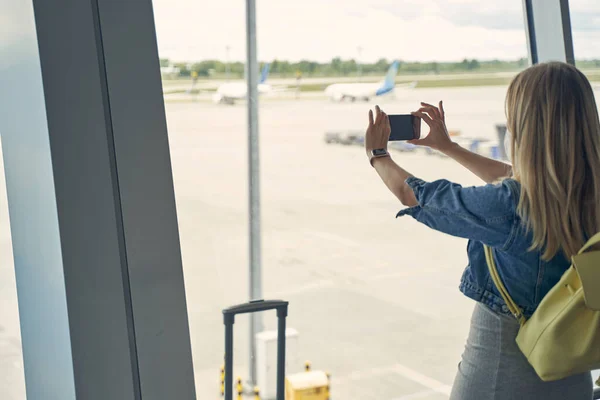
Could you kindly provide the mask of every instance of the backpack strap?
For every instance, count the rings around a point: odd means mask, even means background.
[[[521,309],[513,300],[509,294],[500,277],[498,273],[493,255],[492,250],[488,245],[484,245],[484,250],[489,271],[492,279],[496,287],[500,293],[510,311],[513,315],[519,322],[522,327],[525,324],[526,320]],[[598,234],[598,240],[600,243],[600,234]]]
[[[582,254],[583,253],[588,249],[593,246],[600,243],[600,232],[598,232],[589,239],[581,249],[578,254]]]

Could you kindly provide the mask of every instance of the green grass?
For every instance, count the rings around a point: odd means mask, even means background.
[[[163,95],[180,94],[184,93],[193,94],[200,94],[201,92],[199,89],[195,89],[190,91],[187,89],[175,89],[173,90],[163,89]],[[209,92],[212,93],[217,91],[214,89],[205,89],[207,90],[202,90],[202,92]]]
[[[416,89],[425,88],[439,88],[462,87],[500,86],[507,86],[513,77],[499,76],[484,76],[480,77],[472,76],[461,78],[459,74],[455,77],[440,79],[430,79],[418,81]],[[300,85],[300,92],[316,92],[323,91],[330,83],[307,83]],[[596,82],[600,82],[600,70],[590,70],[584,72],[590,81]],[[169,94],[185,93],[187,91],[181,89],[169,90],[166,85],[164,93]],[[289,90],[293,92],[297,89],[294,85],[290,85]],[[395,81],[399,84],[409,82],[403,79]],[[205,91],[214,93],[214,89]],[[332,77],[332,83],[336,80]],[[194,92],[198,93],[200,91],[196,90]]]
[[[310,84],[300,85],[300,91],[303,92],[308,92],[323,91],[328,85],[329,84],[324,84],[318,83],[320,84]],[[292,87],[292,90],[295,90],[295,87]]]
[[[453,79],[435,80],[419,81],[417,84],[417,88],[429,88],[452,87],[467,87],[490,86],[499,86],[508,85],[512,78],[504,77],[487,77],[485,78],[468,78],[460,79],[462,78]]]
[[[587,78],[591,81],[600,81],[600,72],[596,71],[590,72],[583,71]]]
[[[178,90],[165,90],[163,87],[163,93],[164,95],[177,94],[184,93],[187,91],[182,89]]]
[[[495,86],[502,85],[506,85],[510,82],[511,78],[503,77],[466,78],[461,78],[457,77],[456,79],[451,79],[429,80],[418,81],[417,88],[459,87]],[[323,84],[305,84],[300,86],[301,92],[312,92],[324,90],[327,84]],[[397,81],[398,84],[407,83],[404,81]]]
[[[424,80],[418,81],[416,88],[436,88],[459,87],[470,87],[493,86],[507,86],[511,81],[513,77],[483,77],[479,78],[475,77],[463,78],[457,77],[454,79]],[[321,84],[307,84],[305,85],[301,85],[300,90],[303,92],[323,91],[327,85]],[[596,82],[600,81],[600,72],[595,71],[586,75],[590,81]],[[405,83],[405,81],[401,82],[397,81],[398,84]]]

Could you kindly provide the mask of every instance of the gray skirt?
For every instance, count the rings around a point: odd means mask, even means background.
[[[575,375],[559,381],[543,382],[537,375],[517,346],[515,340],[519,327],[518,322],[511,316],[497,314],[481,303],[477,303],[471,321],[470,331],[454,383],[450,399],[459,400],[591,400],[593,396],[593,385],[590,373]]]

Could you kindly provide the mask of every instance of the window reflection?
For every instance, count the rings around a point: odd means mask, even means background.
[[[432,1],[424,8],[422,2],[344,1],[290,3],[265,0],[257,4],[258,40],[260,68],[269,63],[269,72],[259,101],[262,234],[262,268],[264,297],[290,300],[288,326],[299,332],[296,344],[288,348],[289,373],[301,372],[307,359],[314,369],[332,373],[332,396],[343,398],[380,399],[414,395],[426,399],[447,398],[465,340],[473,304],[457,290],[466,261],[465,241],[435,233],[414,222],[393,218],[401,205],[385,190],[366,160],[360,141],[369,107],[379,103],[388,113],[409,113],[421,102],[444,100],[449,128],[462,144],[489,156],[498,156],[502,142],[497,130],[505,123],[504,98],[508,81],[528,64],[521,3],[469,1],[469,7],[451,0]],[[244,7],[204,2],[154,0],[180,229],[192,342],[199,399],[219,395],[219,369],[223,359],[222,308],[248,299],[248,195],[247,114],[243,81],[245,52]],[[396,147],[392,152],[412,173],[428,180],[444,177],[470,186],[481,181],[453,162],[427,150]],[[248,320],[240,319],[235,326],[235,376],[248,380]],[[399,60],[394,89],[379,97],[377,92],[394,60]],[[365,84],[370,88],[355,95],[346,86],[337,97],[325,91],[332,84]],[[265,329],[276,329],[276,318],[264,316]]]

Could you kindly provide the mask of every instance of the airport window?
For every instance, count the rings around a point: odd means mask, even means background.
[[[444,101],[448,127],[456,141],[476,151],[495,158],[502,158],[505,91],[511,78],[528,65],[521,1],[468,1],[436,0],[426,3],[414,1],[320,1],[286,2],[267,0],[257,3],[258,57],[260,62],[259,109],[263,297],[289,300],[288,372],[301,372],[307,360],[314,369],[330,372],[332,397],[341,398],[382,399],[410,396],[426,399],[447,399],[466,338],[474,303],[457,290],[466,262],[466,241],[437,233],[407,218],[394,218],[402,205],[387,191],[368,163],[360,143],[367,124],[367,110],[378,104],[392,115],[412,112],[420,103]],[[248,167],[246,91],[244,82],[245,44],[244,2],[229,3],[183,0],[154,0],[155,13],[182,248],[198,399],[219,395],[223,344],[222,309],[248,299]],[[412,173],[428,181],[444,177],[470,186],[482,182],[456,163],[426,149],[395,142],[391,149],[393,157]],[[248,323],[242,318],[235,328],[236,376],[248,381]],[[264,315],[265,330],[276,329],[275,317]]]
[[[600,7],[595,1],[581,0],[570,0],[570,7],[571,23],[574,51],[576,60],[576,64],[586,75],[591,82],[597,96],[600,87],[600,53],[597,44],[600,39]]]
[[[0,163],[0,209],[0,316],[2,320],[0,327],[0,398],[4,399],[17,400],[25,399],[25,388],[22,351],[16,288],[15,274],[10,227],[8,211],[8,206],[3,163]],[[2,155],[0,149],[0,161],[2,161]]]

